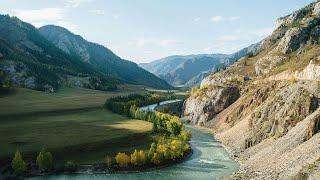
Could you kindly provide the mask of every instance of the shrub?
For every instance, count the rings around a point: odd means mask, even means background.
[[[293,84],[297,83],[297,80],[293,75],[290,80],[290,83]]]
[[[22,175],[26,172],[27,168],[27,165],[23,159],[21,153],[17,150],[11,164],[14,171],[14,175],[15,174],[19,176]]]
[[[127,154],[123,153],[121,153],[119,152],[116,156],[115,158],[117,163],[120,167],[127,167],[129,164],[131,159],[130,158]]]
[[[51,153],[46,151],[45,148],[42,148],[41,152],[38,155],[36,161],[36,163],[40,171],[44,172],[49,171],[51,171],[53,167],[53,158]]]
[[[77,164],[71,161],[70,161],[66,162],[66,164],[64,166],[64,170],[67,172],[75,172],[77,170],[78,166]]]
[[[184,142],[190,141],[192,136],[190,132],[184,129],[182,130],[181,131],[179,136],[178,136],[181,140],[186,141]]]

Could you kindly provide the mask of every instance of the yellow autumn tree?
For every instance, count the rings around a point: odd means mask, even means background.
[[[115,158],[117,163],[120,167],[125,167],[129,165],[130,161],[130,157],[125,153],[123,153],[119,152],[116,156]]]
[[[147,159],[146,153],[142,150],[140,150],[139,153],[140,161],[140,165],[142,165],[146,163]]]
[[[131,155],[131,164],[135,165],[139,165],[140,159],[139,154],[137,150],[135,150]]]
[[[146,155],[144,151],[142,150],[139,151],[135,150],[131,155],[131,164],[135,165],[138,166],[136,165],[141,165],[145,164],[146,160]]]
[[[179,156],[183,155],[183,148],[182,144],[183,145],[181,141],[179,140],[172,140],[170,144],[170,148],[172,152],[173,156],[173,158],[175,158]]]

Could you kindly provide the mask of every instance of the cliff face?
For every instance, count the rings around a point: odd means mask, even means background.
[[[320,90],[320,13],[320,2],[318,1],[300,10],[278,20],[276,30],[262,42],[256,55],[243,58],[224,71],[210,75],[203,80],[199,88],[194,88],[185,103],[185,114],[192,123],[212,128],[217,138],[225,144],[240,163],[240,169],[235,178],[279,179],[304,176],[315,177],[320,174],[319,164],[320,158],[320,110],[319,106]]]

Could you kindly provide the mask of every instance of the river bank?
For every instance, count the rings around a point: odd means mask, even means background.
[[[31,180],[58,179],[56,180],[73,179],[95,179],[100,180],[108,178],[115,179],[164,179],[162,178],[168,179],[217,179],[229,176],[238,170],[238,163],[231,159],[228,153],[224,148],[222,144],[213,137],[211,130],[205,128],[195,127],[190,125],[186,125],[187,130],[191,131],[192,137],[190,142],[192,151],[188,156],[183,158],[183,160],[173,164],[140,172],[125,172],[109,173],[103,172],[94,174],[91,172],[84,172],[80,174],[65,174],[45,176],[41,176],[29,178]],[[158,106],[156,104],[148,106],[149,108]]]
[[[73,171],[68,170],[61,168],[56,169],[49,173],[41,173],[36,170],[29,174],[25,175],[26,178],[45,177],[49,176],[70,175],[92,174],[116,174],[120,173],[124,174],[133,173],[139,173],[151,171],[163,168],[166,168],[176,164],[181,163],[185,161],[192,156],[193,153],[191,149],[184,154],[184,155],[173,160],[169,160],[165,161],[159,165],[149,164],[141,166],[131,166],[123,168],[123,167],[116,166],[108,167],[107,168],[105,164],[94,164],[80,165]]]

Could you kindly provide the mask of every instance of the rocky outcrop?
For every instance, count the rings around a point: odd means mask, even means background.
[[[317,2],[314,7],[313,11],[313,15],[318,16],[320,16],[320,2]]]
[[[286,56],[276,54],[272,52],[271,52],[259,59],[258,60],[255,64],[255,71],[257,75],[261,75],[270,73],[277,65],[283,62],[288,59]]]
[[[288,30],[285,35],[280,41],[277,47],[277,50],[285,54],[291,53],[295,51],[305,44],[308,39],[308,31],[306,28],[302,28],[296,27]]]
[[[285,71],[276,75],[271,76],[265,79],[265,80],[270,81],[279,81],[283,80],[296,81],[300,80],[311,81],[320,81],[320,66],[316,65],[313,61],[310,61],[309,65],[306,67],[301,71],[295,71],[293,72],[289,70],[287,71]]]
[[[193,124],[200,125],[205,125],[208,121],[212,119],[219,113],[238,99],[240,95],[239,89],[236,87],[228,86],[230,87],[210,86],[211,87],[201,88],[186,101],[184,107],[184,112],[189,118]]]
[[[34,89],[36,88],[36,78],[32,76],[28,76],[28,68],[22,63],[17,63],[12,61],[8,61],[6,60],[0,63],[0,68],[3,72],[7,74],[8,77],[14,85],[15,85],[27,88]]]

